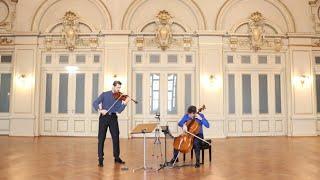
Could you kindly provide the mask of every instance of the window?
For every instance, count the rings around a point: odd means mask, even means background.
[[[258,64],[267,64],[267,60],[268,60],[267,56],[261,55],[259,56],[258,57]]]
[[[259,110],[260,114],[263,114],[268,113],[268,80],[267,75],[264,74],[260,74],[259,77]]]
[[[241,63],[244,64],[250,64],[251,63],[251,59],[250,56],[246,55],[245,56],[241,56]]]
[[[93,104],[94,100],[99,96],[98,91],[99,93],[99,75],[98,73],[94,73],[92,77],[92,99],[91,104]],[[96,111],[92,106],[92,113],[95,113]]]
[[[276,56],[275,59],[275,64],[281,64],[281,56]]]
[[[84,64],[86,60],[86,56],[84,55],[76,55],[76,63],[79,64]]]
[[[251,87],[251,75],[249,74],[243,74],[242,77],[242,109],[243,114],[251,114],[252,112],[252,106],[251,101],[252,103]]]
[[[135,55],[135,63],[140,64],[142,63],[142,55]]]
[[[232,55],[228,55],[227,58],[227,63],[229,64],[233,64],[234,63],[233,56]]]
[[[68,111],[68,84],[69,74],[67,73],[61,73],[59,79],[59,95],[58,112],[61,113],[67,113]]]
[[[47,113],[51,113],[52,99],[52,74],[47,74],[46,77],[46,89],[45,104],[45,112]]]
[[[192,63],[193,62],[193,58],[192,55],[186,55],[185,58],[186,58],[185,61],[187,63]]]
[[[83,73],[79,74],[76,74],[76,91],[75,108],[75,112],[78,113],[84,113],[85,99],[85,74]]]
[[[62,64],[68,64],[69,63],[69,59],[68,55],[60,55],[59,59],[59,63]]]
[[[11,63],[12,61],[12,55],[1,55],[1,63]]]
[[[178,59],[177,55],[168,55],[168,63],[177,63],[177,59]]]
[[[160,108],[160,74],[150,74],[150,107],[150,113],[154,114],[155,113],[159,112]]]
[[[315,58],[315,62],[316,64],[320,64],[320,56],[316,56]]]
[[[281,76],[278,74],[276,74],[275,77],[275,112],[278,113],[282,113],[281,104]],[[320,84],[315,85],[317,86],[317,95],[318,93],[318,88],[320,85]],[[320,82],[320,77],[319,79],[319,84]],[[318,83],[318,78],[317,81]],[[318,106],[319,107],[320,109],[320,106]]]
[[[167,106],[168,108],[167,110],[168,114],[176,114],[177,112],[177,75],[175,74],[168,74],[168,80],[167,78],[168,84],[168,97],[167,102],[168,102]]]
[[[150,63],[160,63],[160,55],[156,54],[151,54],[150,57]]]
[[[9,112],[10,104],[10,99],[11,81],[11,73],[2,73],[4,74],[0,74],[1,78],[0,79],[0,112]]]
[[[191,102],[192,104],[192,87],[191,82],[192,84],[192,79],[190,78],[192,78],[191,74],[185,74],[185,109],[183,110],[187,110],[187,109],[191,104],[192,106]]]
[[[51,64],[52,62],[52,55],[46,55],[45,58],[45,64]]]
[[[235,78],[234,74],[229,74],[228,77],[228,110],[229,114],[234,114],[235,112]]]
[[[100,63],[100,55],[94,55],[93,63]]]
[[[137,73],[136,76],[136,99],[139,103],[135,105],[136,110],[136,114],[142,114],[143,112],[143,103],[142,105],[143,97],[143,74],[139,73]]]

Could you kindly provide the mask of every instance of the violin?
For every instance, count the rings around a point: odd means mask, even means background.
[[[210,143],[201,138],[195,135],[199,133],[200,129],[200,125],[197,121],[196,123],[195,117],[193,117],[186,122],[187,129],[189,129],[184,133],[175,138],[173,143],[174,149],[178,150],[178,151],[183,153],[187,153],[191,151],[193,146],[193,142],[195,137],[211,145]],[[202,105],[202,107],[198,109],[197,114],[198,114],[206,108],[205,105]]]
[[[127,98],[128,98],[136,104],[139,103],[137,101],[133,99],[128,95],[124,95],[124,94],[120,92],[116,92],[114,93],[113,94],[113,98],[117,100],[120,100],[125,101],[126,99]]]

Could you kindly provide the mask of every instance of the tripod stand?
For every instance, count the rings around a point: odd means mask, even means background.
[[[169,136],[173,138],[173,137],[169,131],[169,130],[168,126],[161,126],[162,132],[163,132],[165,136],[165,141],[164,139],[165,145],[165,159],[163,164],[160,164],[160,168],[156,171],[158,171],[165,168],[166,167],[168,167],[170,163],[167,161],[167,136]]]
[[[155,154],[158,160],[159,156],[159,152],[157,152],[155,151],[160,150],[160,157],[162,157],[162,152],[160,138],[160,131],[158,127],[155,131],[155,140],[153,146],[153,153],[152,155],[154,158]]]

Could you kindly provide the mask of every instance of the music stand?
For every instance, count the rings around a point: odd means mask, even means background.
[[[146,133],[152,133],[156,127],[157,125],[157,123],[147,123],[145,124],[140,124],[138,125],[132,130],[131,134],[141,134],[142,132],[144,141],[143,143],[144,149],[144,163],[143,167],[138,168],[134,169],[133,168],[133,172],[140,169],[146,170],[149,169],[153,169],[146,166]]]

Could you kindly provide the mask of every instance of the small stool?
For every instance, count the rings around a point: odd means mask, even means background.
[[[200,151],[202,151],[202,158],[201,156],[202,160],[201,164],[205,163],[204,162],[204,152],[207,148],[209,151],[209,161],[211,164],[212,154],[212,144],[210,145],[202,141],[200,141],[201,143],[200,147]],[[192,147],[191,154],[191,159],[193,159],[193,154],[194,150]],[[185,163],[185,159],[186,155],[184,152],[183,156],[183,160]],[[211,139],[204,139],[208,142],[211,143]]]

